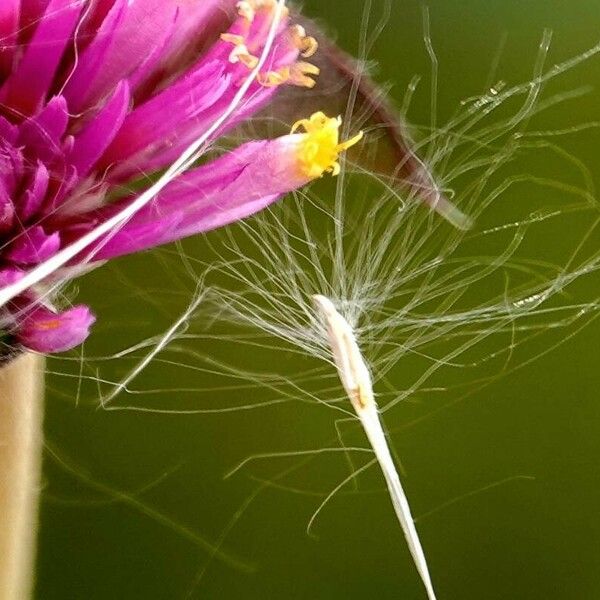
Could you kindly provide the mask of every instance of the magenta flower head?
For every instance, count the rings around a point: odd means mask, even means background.
[[[86,338],[95,319],[87,307],[78,305],[60,313],[51,303],[51,286],[68,272],[78,272],[89,263],[145,249],[230,223],[257,212],[287,193],[328,172],[337,173],[337,155],[359,138],[342,143],[337,139],[340,120],[318,113],[298,122],[290,134],[276,139],[251,141],[203,165],[177,169],[156,192],[140,200],[140,185],[150,173],[164,173],[199,138],[203,147],[250,117],[272,100],[282,86],[313,87],[319,69],[305,60],[317,51],[317,42],[299,25],[292,23],[287,8],[273,0],[1,0],[0,18],[0,289],[7,294],[0,309],[0,324],[7,348],[18,346],[41,352],[58,352],[77,346]],[[82,240],[133,208],[120,222],[65,259],[60,257]],[[23,285],[29,274],[56,259],[62,271],[53,270],[35,285]]]

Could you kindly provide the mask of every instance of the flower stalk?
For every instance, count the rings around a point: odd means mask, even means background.
[[[43,357],[29,353],[22,355],[0,369],[0,600],[24,600],[31,596],[34,580],[34,567],[40,486],[42,443],[43,401]]]

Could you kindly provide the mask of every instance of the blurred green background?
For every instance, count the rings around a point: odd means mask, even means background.
[[[324,497],[348,472],[339,456],[317,456],[298,473],[293,485],[313,493],[300,494],[271,487],[253,497],[259,477],[271,477],[297,462],[270,458],[224,482],[223,475],[250,454],[325,447],[335,435],[332,412],[316,405],[294,403],[225,414],[177,415],[99,410],[93,383],[79,384],[79,364],[76,360],[50,359],[46,423],[47,441],[37,581],[37,599],[168,599],[183,598],[306,599],[367,598],[417,600],[425,596],[376,468],[371,470],[358,492],[336,496],[320,515],[311,538],[306,533],[307,522]],[[397,408],[386,421],[404,468],[406,489],[415,515],[426,515],[418,525],[439,599],[591,600],[600,597],[600,418],[598,353],[600,325],[596,320],[554,351],[453,403],[458,397],[422,394]],[[544,27],[553,30],[548,66],[583,52],[600,40],[600,4],[595,0],[529,0],[436,0],[429,3],[432,39],[439,62],[438,122],[448,119],[462,100],[483,93],[499,48],[503,44],[497,79],[510,85],[530,78]],[[169,265],[179,258],[166,252],[128,258],[81,278],[78,298],[96,308],[100,319],[86,353],[109,354],[164,331],[184,307],[194,291],[190,278],[178,280]],[[423,42],[422,9],[418,2],[391,0],[391,13],[368,58],[377,60],[376,79],[392,84],[391,97],[400,104],[409,81],[417,73],[427,80],[431,65]],[[175,391],[218,385],[209,374],[158,363],[137,379],[133,388],[165,391],[129,397],[123,404],[194,409],[201,402],[194,393]],[[542,117],[534,129],[558,129],[596,120],[600,113],[600,56],[562,75],[553,85],[553,94],[590,84],[590,93],[560,105]],[[357,53],[364,6],[363,0],[305,0],[304,12],[320,20],[345,50]],[[582,159],[600,184],[599,133],[593,128],[560,140],[562,145]],[[227,406],[241,395],[250,403],[263,401],[263,389],[204,392],[201,406]],[[535,245],[576,247],[582,229],[568,226],[532,238]],[[413,123],[428,124],[431,116],[428,82],[417,90],[408,116]],[[122,363],[94,361],[82,373],[111,380],[123,375]],[[518,360],[523,362],[577,329],[575,325],[549,340],[526,346]],[[227,529],[222,549],[243,563],[234,566],[210,554],[202,540],[215,544]],[[593,274],[581,281],[574,293],[588,298],[598,292],[598,276]],[[185,242],[186,253],[194,256],[212,241],[208,239]],[[301,357],[280,367],[288,375],[306,366]],[[185,346],[204,354],[212,353],[208,339]],[[372,0],[372,25],[383,12],[384,2]],[[550,205],[562,202],[560,191],[546,191]],[[229,531],[228,526],[241,506],[244,510]],[[359,446],[365,443],[357,433],[349,437]],[[402,381],[403,365],[398,366],[395,382]],[[252,360],[267,362],[258,349]],[[588,242],[599,247],[597,235]]]

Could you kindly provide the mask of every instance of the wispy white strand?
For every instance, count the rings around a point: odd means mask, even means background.
[[[201,287],[201,282],[199,282],[198,289],[196,296],[183,313],[173,324],[160,338],[156,344],[146,355],[128,374],[124,379],[114,386],[112,390],[105,397],[101,399],[102,406],[106,407],[111,400],[119,394],[122,390],[126,389],[128,384],[136,378],[146,367],[169,343],[176,335],[179,330],[188,322],[192,314],[197,310],[198,306],[203,299],[205,292]]]

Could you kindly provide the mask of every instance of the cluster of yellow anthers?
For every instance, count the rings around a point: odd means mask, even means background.
[[[339,129],[342,122],[341,117],[331,118],[321,112],[316,112],[310,118],[297,121],[292,127],[291,133],[295,133],[301,126],[305,131],[300,140],[296,156],[301,174],[309,179],[317,178],[328,172],[335,176],[340,173],[340,166],[337,161],[340,153],[354,145],[362,139],[363,135],[362,131],[350,139],[344,142],[339,142]]]
[[[278,69],[258,74],[257,81],[265,87],[275,87],[285,83],[311,88],[315,85],[315,81],[310,77],[319,75],[319,68],[312,64],[304,61],[297,61],[293,65],[282,67]],[[246,38],[242,35],[225,33],[220,36],[223,41],[233,44],[234,47],[229,57],[231,63],[241,63],[249,69],[255,68],[259,58],[248,47]],[[318,46],[317,41],[312,37],[307,35],[305,29],[299,25],[293,25],[288,28],[288,34],[293,45],[298,48],[302,57],[307,58],[315,54]],[[247,21],[248,25],[255,19],[258,11],[266,11],[270,18],[276,6],[275,0],[244,0],[237,4],[238,14]]]

